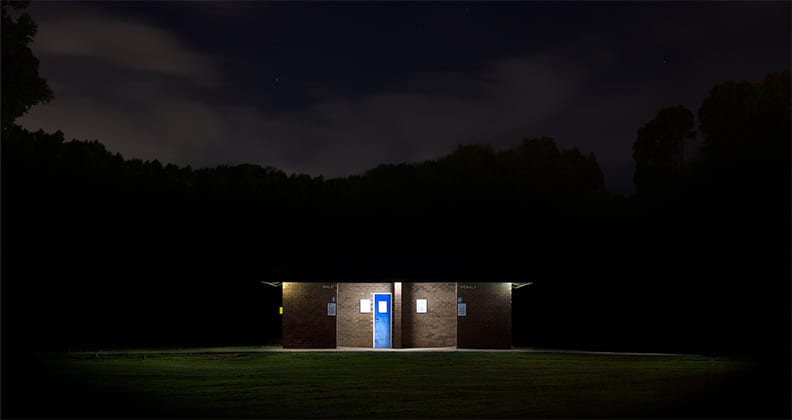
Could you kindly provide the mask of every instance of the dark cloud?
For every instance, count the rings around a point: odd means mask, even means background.
[[[210,58],[191,49],[174,34],[149,25],[102,16],[73,16],[39,22],[44,29],[36,38],[35,49],[39,55],[77,58],[96,61],[126,69],[175,76],[200,85],[217,87],[221,79]]]

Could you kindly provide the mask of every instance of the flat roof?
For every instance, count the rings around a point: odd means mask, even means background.
[[[510,282],[513,289],[517,289],[525,286],[533,284],[533,282]],[[277,282],[261,281],[261,283],[274,287],[281,287],[284,282]],[[375,281],[378,282],[394,282],[405,281],[402,279],[398,279],[390,281]],[[425,280],[422,282],[429,282],[429,280]],[[356,282],[348,282],[351,283],[358,283]],[[434,280],[439,282],[441,280]],[[490,282],[497,283],[493,281]],[[318,283],[320,282],[315,282]],[[502,282],[497,282],[498,283]]]

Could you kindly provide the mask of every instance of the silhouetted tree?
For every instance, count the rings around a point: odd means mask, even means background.
[[[633,146],[633,158],[636,163],[635,173],[633,178],[638,194],[668,191],[678,179],[684,169],[684,141],[695,138],[693,113],[681,105],[661,109],[655,118],[639,129],[637,138]]]
[[[0,105],[2,109],[2,132],[5,133],[14,120],[28,111],[30,107],[38,103],[47,102],[53,98],[53,94],[45,80],[39,76],[39,61],[33,54],[29,46],[37,32],[37,25],[28,13],[19,11],[27,7],[28,1],[16,1],[2,0],[2,101]]]
[[[704,159],[719,167],[732,167],[748,165],[753,167],[771,162],[790,162],[790,136],[792,112],[790,104],[790,70],[778,73],[770,73],[762,82],[724,82],[712,88],[708,97],[704,99],[698,113],[700,129],[704,136],[701,153]]]

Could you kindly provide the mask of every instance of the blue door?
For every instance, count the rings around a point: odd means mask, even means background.
[[[374,294],[374,348],[391,348],[391,294]]]

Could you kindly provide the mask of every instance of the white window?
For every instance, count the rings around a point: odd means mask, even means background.
[[[360,313],[370,313],[371,311],[371,300],[369,299],[360,299]]]
[[[427,313],[427,300],[425,299],[417,299],[416,302],[416,312],[419,313]]]

